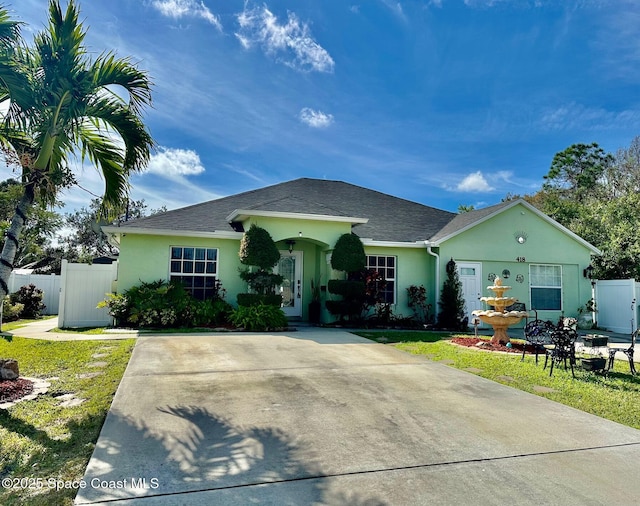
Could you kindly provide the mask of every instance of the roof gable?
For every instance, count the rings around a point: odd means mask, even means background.
[[[434,246],[438,246],[442,243],[465,232],[466,231],[518,205],[523,206],[543,220],[585,247],[595,254],[601,254],[600,250],[541,211],[523,199],[519,199],[511,201],[502,202],[493,206],[481,209],[459,214],[430,239]]]

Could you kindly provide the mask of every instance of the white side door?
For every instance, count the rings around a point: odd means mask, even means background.
[[[465,301],[465,310],[469,320],[469,325],[472,326],[473,318],[472,312],[475,310],[482,310],[483,306],[480,298],[482,295],[482,272],[481,270],[482,264],[478,262],[458,262],[457,267],[459,278],[462,284],[463,294]]]
[[[282,309],[287,317],[302,317],[302,265],[303,255],[302,251],[294,251],[290,253],[287,251],[280,251],[281,257],[274,271],[284,277],[282,284],[277,289],[277,293],[282,294]]]

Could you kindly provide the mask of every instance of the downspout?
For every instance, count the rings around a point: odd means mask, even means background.
[[[426,246],[428,254],[435,257],[436,266],[435,267],[435,284],[436,282],[435,290],[435,294],[436,298],[434,306],[437,314],[437,305],[439,301],[440,297],[440,258],[438,254],[432,251],[432,246],[429,241],[424,240]]]

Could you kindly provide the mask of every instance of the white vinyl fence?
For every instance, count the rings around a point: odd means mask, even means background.
[[[69,263],[64,259],[62,263],[60,301],[58,319],[59,328],[76,327],[107,326],[112,324],[113,319],[108,313],[106,308],[98,309],[97,304],[106,297],[106,293],[112,292],[117,275],[117,262],[110,264],[83,264]]]
[[[10,294],[17,291],[23,286],[32,284],[43,291],[43,302],[46,307],[42,314],[53,315],[58,314],[59,306],[59,299],[61,276],[57,275],[29,274],[20,274],[12,271],[8,284]]]
[[[640,289],[640,284],[633,279],[623,279],[619,280],[598,280],[596,283],[596,300],[597,318],[598,326],[605,329],[620,333],[629,334],[638,327],[638,308]]]

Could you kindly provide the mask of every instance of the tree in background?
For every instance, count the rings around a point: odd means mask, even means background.
[[[49,257],[47,251],[52,247],[52,240],[58,232],[64,221],[59,214],[40,205],[36,204],[30,210],[27,223],[22,232],[22,239],[18,246],[13,264],[17,267],[30,267],[36,269],[47,265]],[[16,207],[22,196],[23,186],[13,178],[0,182],[0,233],[3,238],[8,229]]]
[[[65,224],[71,231],[69,235],[65,237],[63,242],[66,255],[79,261],[84,262],[98,256],[113,256],[119,253],[118,247],[110,242],[108,237],[101,229],[102,225],[115,225],[127,221],[137,219],[167,211],[166,206],[156,209],[149,210],[145,200],[127,200],[115,209],[110,220],[101,218],[101,200],[96,198],[91,200],[89,207],[84,207],[74,212],[65,215]]]
[[[129,175],[144,168],[148,162],[153,141],[142,120],[142,109],[151,103],[151,84],[148,76],[128,59],[117,59],[113,53],[103,53],[94,60],[90,59],[84,44],[86,32],[79,20],[79,10],[73,0],[69,1],[66,11],[62,11],[58,0],[51,0],[49,4],[49,24],[43,31],[35,35],[33,45],[29,46],[21,37],[19,24],[11,20],[6,9],[0,6],[0,103],[10,106],[0,124],[0,141],[7,161],[19,170],[23,193],[7,231],[0,259],[0,298],[7,294],[7,284],[15,260],[20,237],[35,201],[50,205],[54,204],[59,191],[76,183],[68,159],[78,153],[100,170],[106,186],[101,208],[107,214],[123,202],[127,195]],[[114,90],[124,90],[126,100],[116,94]]]
[[[640,220],[640,137],[635,137],[628,148],[622,148],[614,155],[606,153],[596,144],[575,144],[555,155],[541,190],[534,194],[524,196],[527,201],[557,221],[601,250],[603,254],[594,258],[594,277],[602,279],[629,278],[640,279],[640,231],[637,226]],[[509,195],[505,198],[509,200],[517,196]]]

